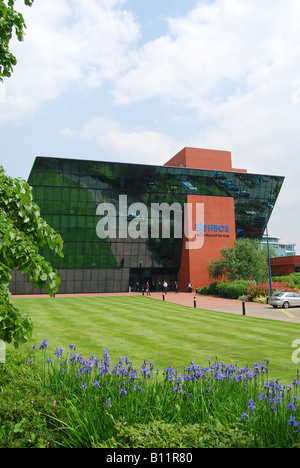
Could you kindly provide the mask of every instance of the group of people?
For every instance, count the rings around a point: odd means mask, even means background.
[[[151,295],[151,288],[149,283],[148,280],[143,291],[145,291],[147,295]],[[162,291],[166,294],[167,294],[169,285],[168,285],[167,281],[163,281],[162,287]],[[179,285],[177,281],[174,281],[173,286],[173,290],[176,292],[174,293],[179,293]],[[188,284],[188,292],[192,292],[193,290],[193,286],[191,282],[191,280]],[[161,283],[159,283],[159,288],[161,291]]]

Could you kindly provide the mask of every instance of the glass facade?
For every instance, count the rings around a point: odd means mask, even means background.
[[[173,282],[180,267],[182,244],[182,238],[174,238],[172,232],[176,227],[176,218],[171,220],[171,238],[164,238],[161,234],[161,212],[153,210],[150,216],[137,212],[131,213],[126,210],[132,203],[141,203],[149,208],[156,203],[178,204],[183,207],[188,195],[202,195],[234,198],[236,225],[236,237],[261,238],[283,183],[284,177],[260,175],[236,172],[220,172],[179,167],[158,166],[36,157],[28,182],[33,188],[34,201],[39,205],[42,217],[61,235],[64,241],[64,258],[56,257],[46,250],[42,252],[54,267],[58,269],[62,281],[60,293],[127,291],[129,286],[137,290],[145,280],[150,279],[153,289],[158,289],[164,279]],[[116,237],[100,238],[97,234],[97,226],[101,218],[97,213],[98,204],[105,204],[116,207]],[[136,217],[141,229],[144,229],[147,234],[134,239],[122,231]],[[149,234],[154,223],[160,224],[159,235],[155,238]],[[127,204],[126,209],[120,205],[120,196],[126,196]]]

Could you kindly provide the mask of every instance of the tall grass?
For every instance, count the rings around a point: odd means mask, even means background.
[[[91,356],[87,359],[77,352],[74,345],[70,345],[69,349],[57,348],[54,353],[48,354],[48,341],[44,340],[39,347],[34,346],[28,364],[37,375],[43,388],[56,398],[54,404],[60,407],[60,418],[54,421],[60,429],[60,444],[64,447],[124,447],[135,446],[137,435],[142,426],[148,427],[158,422],[169,427],[193,427],[193,442],[189,441],[190,446],[199,447],[204,427],[208,428],[214,421],[213,428],[218,424],[223,434],[238,431],[241,438],[246,436],[249,444],[259,447],[300,447],[299,373],[295,377],[291,385],[283,386],[280,382],[269,379],[269,362],[255,363],[252,368],[247,366],[240,367],[237,361],[228,365],[216,358],[212,361],[209,359],[204,367],[192,362],[180,371],[170,366],[161,371],[151,362],[144,361],[138,369],[127,356],[119,358],[113,366],[108,350],[104,348],[102,357]],[[160,430],[157,425],[148,438],[149,444],[155,430],[158,434]],[[134,437],[127,436],[132,428],[136,428]],[[173,445],[176,446],[176,435],[174,435]]]

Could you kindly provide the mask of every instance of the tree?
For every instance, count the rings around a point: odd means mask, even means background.
[[[19,41],[23,41],[24,30],[25,32],[26,27],[23,15],[15,10],[14,5],[16,0],[0,0],[0,83],[4,77],[10,77],[12,73],[13,69],[17,62],[16,57],[11,52],[9,46],[14,31]],[[33,4],[34,0],[24,0],[25,5],[30,6]]]
[[[32,336],[32,320],[26,315],[22,314],[14,306],[11,300],[11,294],[9,290],[9,283],[11,279],[11,270],[21,270],[23,274],[27,274],[27,280],[33,282],[33,286],[41,288],[53,296],[57,291],[60,280],[55,269],[39,254],[39,249],[46,244],[57,254],[62,257],[63,242],[61,236],[54,231],[40,215],[39,207],[33,202],[32,189],[25,180],[11,178],[5,174],[4,170],[0,165],[0,340],[9,343],[13,342],[16,347],[26,342]]]
[[[211,278],[218,279],[225,277],[230,281],[241,280],[254,280],[259,283],[265,280],[268,273],[268,269],[265,256],[260,247],[259,241],[247,239],[241,239],[236,241],[233,247],[229,248],[225,248],[221,250],[221,258],[217,260],[213,260],[207,268]]]

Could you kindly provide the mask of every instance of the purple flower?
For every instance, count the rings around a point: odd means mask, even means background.
[[[48,340],[46,339],[44,339],[39,348],[41,350],[42,350],[48,347]]]
[[[256,406],[253,400],[254,399],[249,399],[248,404],[249,405],[247,405],[250,410],[254,412],[256,408]]]
[[[296,421],[296,417],[294,416],[290,416],[292,417],[288,420],[287,424],[290,426],[296,427],[294,428],[300,427],[300,423]]]
[[[108,399],[105,403],[106,408],[112,407],[112,404],[110,398],[108,398]]]
[[[60,348],[55,350],[54,355],[58,356],[57,357],[61,356],[64,350],[64,348],[62,347]]]

